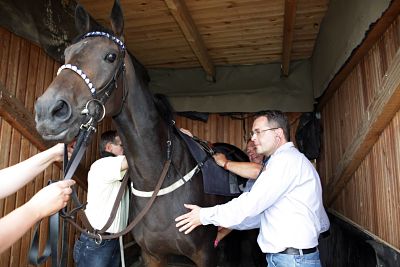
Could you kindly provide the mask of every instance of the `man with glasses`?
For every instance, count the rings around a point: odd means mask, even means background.
[[[328,230],[329,226],[329,221],[323,206],[321,185],[319,177],[315,169],[309,160],[295,148],[289,137],[290,132],[288,119],[281,111],[268,111],[254,119],[252,131],[252,139],[256,146],[258,153],[270,158],[268,163],[256,181],[250,192],[246,192],[226,204],[207,208],[201,208],[195,205],[184,205],[191,211],[176,218],[178,228],[187,234],[200,225],[212,224],[229,228],[242,229],[260,228],[258,243],[261,249],[267,256],[268,264],[272,266],[320,266],[320,261],[318,247],[318,240],[319,234]]]
[[[116,131],[107,131],[102,134],[100,139],[99,148],[101,158],[93,163],[88,174],[88,181],[87,204],[85,211],[87,217],[93,228],[99,230],[104,227],[111,213],[112,209],[114,203],[121,185],[121,182],[128,168],[128,164],[126,159],[121,141]],[[73,254],[74,260],[77,267],[87,267],[91,266],[102,267],[116,267],[121,265],[121,258],[119,242],[118,238],[103,240],[99,243],[94,239],[82,233],[79,238],[75,243]],[[114,221],[106,231],[107,233],[112,234],[117,233],[125,229],[128,221],[128,204],[129,199],[128,190],[126,190],[116,214]]]

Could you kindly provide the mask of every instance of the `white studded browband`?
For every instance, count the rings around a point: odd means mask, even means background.
[[[87,37],[95,37],[100,36],[105,37],[111,40],[117,44],[122,50],[125,50],[125,46],[123,42],[121,40],[114,36],[109,34],[109,33],[97,31],[93,31],[95,32],[89,32],[85,34],[82,38],[83,39]]]

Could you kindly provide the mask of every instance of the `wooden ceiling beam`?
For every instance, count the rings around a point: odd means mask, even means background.
[[[184,1],[180,0],[164,0],[164,1],[178,24],[187,41],[201,64],[207,75],[207,80],[215,81],[215,68],[205,46],[204,42],[198,31],[196,26]]]
[[[400,105],[400,48],[396,54],[383,79],[379,90],[375,90],[376,94],[373,98],[374,100],[368,109],[364,114],[362,118],[362,123],[353,138],[338,164],[332,176],[329,180],[330,182],[327,186],[327,202],[328,206],[332,205],[334,200],[338,197],[341,192],[365,158],[378,139],[380,135],[391,121],[399,109]]]
[[[42,151],[50,147],[53,143],[43,140],[42,138],[36,130],[34,118],[31,112],[26,109],[22,102],[5,89],[5,86],[0,81],[0,116],[10,124],[11,126],[17,130],[35,146]],[[76,181],[84,190],[87,190],[87,170],[81,166],[79,166],[75,173]],[[62,169],[62,164],[58,163],[54,163],[61,169]]]
[[[290,66],[291,54],[293,43],[294,30],[296,13],[296,0],[285,0],[284,23],[283,35],[282,52],[282,73],[284,76],[288,76]]]

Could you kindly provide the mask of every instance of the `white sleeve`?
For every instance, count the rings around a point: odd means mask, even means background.
[[[243,193],[238,197],[222,205],[218,205],[211,208],[205,208],[200,210],[200,219],[203,224],[212,224],[228,228],[243,227],[242,222],[250,226],[254,226],[260,223],[261,214],[289,191],[294,184],[293,181],[297,178],[293,171],[295,165],[290,154],[285,153],[281,153],[271,158],[266,168],[257,179],[251,191]]]

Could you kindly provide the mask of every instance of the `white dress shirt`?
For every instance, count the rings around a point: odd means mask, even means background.
[[[226,204],[216,206],[209,208],[201,208],[200,213],[200,219],[203,225],[210,224],[241,230],[243,229],[260,228],[258,243],[263,253],[277,253],[289,247],[300,249],[312,248],[318,245],[318,237],[320,233],[329,229],[329,220],[323,206],[321,185],[319,177],[314,167],[308,159],[294,147],[293,142],[288,142],[277,149],[271,157],[265,169],[258,178],[250,192],[246,192]]]
[[[91,225],[98,230],[102,229],[110,216],[114,203],[121,185],[121,181],[126,171],[121,172],[121,166],[124,156],[117,156],[115,157],[105,157],[98,160],[93,163],[88,174],[88,183],[87,204],[85,212]],[[128,204],[129,194],[127,189],[123,196],[114,220],[110,227],[105,231],[111,233],[117,233],[125,229],[128,221]]]

